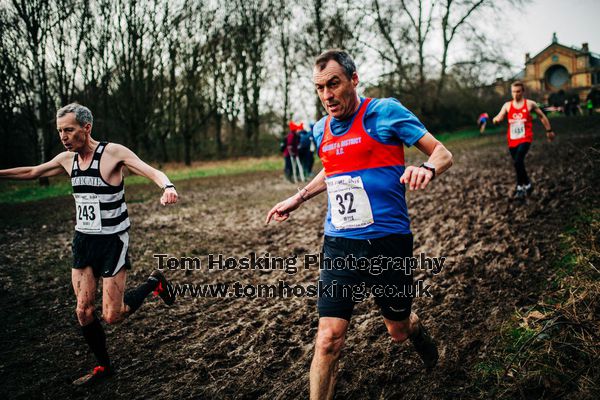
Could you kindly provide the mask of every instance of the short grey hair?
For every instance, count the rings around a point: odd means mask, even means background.
[[[356,72],[356,67],[354,62],[350,55],[346,51],[339,49],[329,49],[319,55],[315,60],[314,65],[322,71],[326,66],[329,61],[333,60],[342,66],[344,72],[348,79],[352,79],[352,75]]]
[[[71,113],[75,114],[76,121],[80,124],[81,128],[87,124],[93,125],[93,116],[91,111],[86,107],[77,103],[72,103],[63,107],[58,110],[56,115],[57,119],[62,117],[67,114]]]

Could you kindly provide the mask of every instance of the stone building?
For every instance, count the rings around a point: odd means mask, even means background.
[[[545,103],[555,103],[561,97],[577,95],[582,103],[590,97],[596,98],[600,93],[600,56],[589,51],[588,43],[583,43],[581,48],[573,48],[559,43],[554,33],[552,43],[532,57],[528,52],[525,56],[525,68],[509,81],[498,80],[494,86],[497,92],[504,96],[510,96],[510,83],[515,80],[522,80],[529,92],[529,96]]]

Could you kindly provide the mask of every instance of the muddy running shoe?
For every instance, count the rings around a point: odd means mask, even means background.
[[[524,199],[526,195],[526,192],[524,186],[518,185],[515,191],[514,195],[515,199]]]
[[[531,194],[533,191],[533,187],[531,183],[529,183],[523,187],[526,193],[526,195],[531,195]]]
[[[434,340],[429,334],[421,322],[419,320],[418,327],[419,329],[417,333],[413,335],[410,339],[415,349],[421,358],[427,370],[432,370],[436,366],[439,356],[436,344]]]
[[[100,366],[96,366],[92,372],[85,375],[78,379],[73,382],[73,385],[78,386],[90,386],[101,382],[114,375],[114,369],[110,367]]]
[[[148,280],[154,280],[158,282],[156,288],[153,292],[154,296],[160,296],[163,301],[169,306],[175,303],[175,292],[170,292],[167,288],[171,285],[163,274],[158,269],[152,272]]]

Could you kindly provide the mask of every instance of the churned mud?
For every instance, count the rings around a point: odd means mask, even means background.
[[[186,295],[170,308],[152,296],[134,316],[117,326],[106,326],[109,349],[119,373],[104,384],[90,389],[75,389],[70,382],[93,367],[95,361],[81,337],[74,313],[75,299],[70,284],[71,242],[74,223],[73,200],[69,197],[0,207],[0,385],[3,398],[178,399],[297,399],[308,398],[308,373],[318,318],[315,297],[263,298],[195,298]],[[478,397],[473,366],[489,356],[489,344],[516,308],[534,304],[541,295],[565,223],[575,210],[599,195],[600,124],[598,119],[559,120],[555,124],[559,137],[555,143],[546,143],[538,133],[526,162],[536,191],[523,203],[513,201],[514,174],[503,135],[447,144],[455,157],[455,166],[424,191],[407,195],[415,241],[415,253],[448,257],[440,274],[418,272],[417,277],[427,279],[434,297],[415,299],[414,307],[438,341],[441,357],[437,370],[427,374],[409,344],[393,344],[387,335],[379,311],[371,299],[356,307],[341,360],[336,399],[372,399]],[[161,192],[153,186],[133,186],[126,192],[132,224],[130,257],[134,266],[127,279],[130,287],[142,282],[158,264],[153,254],[205,258],[210,253],[239,258],[254,253],[285,257],[320,252],[326,203],[325,195],[308,202],[285,223],[264,225],[265,215],[273,204],[296,192],[296,186],[288,183],[275,173],[256,174],[193,180],[178,183],[181,200],[176,207],[162,208],[158,201]],[[204,264],[199,270],[166,272],[174,282],[200,284],[234,283],[253,284],[285,282],[290,285],[309,285],[317,282],[318,268],[301,268],[295,274],[284,271],[210,270]],[[406,155],[410,164],[420,164],[424,157],[412,150]],[[96,306],[101,313],[100,292]]]

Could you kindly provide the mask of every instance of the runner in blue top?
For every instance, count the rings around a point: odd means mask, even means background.
[[[358,239],[371,239],[399,233],[410,234],[409,218],[404,195],[405,189],[398,181],[404,172],[403,143],[410,147],[428,132],[420,121],[396,99],[361,99],[359,108],[348,120],[340,120],[334,117],[330,119],[328,127],[333,138],[343,136],[345,141],[350,142],[350,136],[361,137],[360,143],[342,147],[356,149],[360,153],[347,156],[347,165],[339,165],[339,171],[330,171],[335,175],[342,175],[350,171],[357,171],[350,174],[361,177],[368,195],[373,215],[373,223],[366,226],[338,229],[332,224],[331,204],[325,222],[325,235]],[[313,127],[313,133],[318,149],[322,149],[322,142],[328,117],[324,117]],[[361,132],[352,132],[351,129],[359,113],[362,117],[362,124],[368,136],[361,135]],[[365,152],[360,148],[369,148]],[[370,149],[377,150],[374,154]]]
[[[328,116],[317,123],[313,131],[324,168],[310,183],[295,195],[279,203],[269,211],[266,220],[285,221],[302,203],[324,191],[328,193],[328,207],[320,277],[321,291],[318,301],[319,323],[310,375],[310,399],[333,398],[336,368],[354,307],[358,300],[355,289],[369,287],[382,313],[384,322],[392,339],[398,343],[410,339],[427,368],[434,368],[438,358],[437,346],[415,313],[411,311],[411,296],[378,295],[373,291],[377,288],[391,289],[395,293],[412,285],[412,271],[385,269],[379,273],[356,268],[351,260],[365,260],[369,263],[381,257],[412,257],[413,242],[404,196],[406,183],[409,190],[425,189],[432,179],[449,168],[452,163],[452,154],[425,129],[415,116],[394,99],[361,99],[357,94],[358,77],[354,62],[344,50],[328,50],[316,59],[313,74],[315,87]],[[414,145],[430,158],[419,167],[404,165],[404,145]]]

